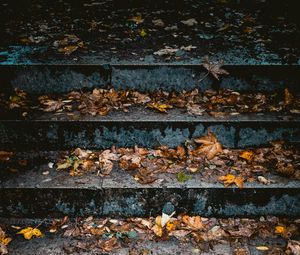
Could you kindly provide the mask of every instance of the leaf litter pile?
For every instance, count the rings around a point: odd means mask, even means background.
[[[22,227],[15,225],[7,225],[0,227],[0,254],[7,254],[7,245],[22,238],[28,240],[35,238],[40,238],[51,237],[52,243],[55,236],[68,241],[64,243],[62,249],[68,254],[80,253],[85,251],[94,252],[117,252],[122,248],[129,248],[129,254],[151,254],[150,250],[142,252],[138,249],[138,245],[144,242],[153,242],[176,241],[180,243],[193,244],[198,250],[198,255],[200,252],[209,252],[216,244],[228,245],[232,247],[234,255],[252,254],[249,248],[253,249],[264,254],[283,254],[298,255],[300,251],[300,219],[293,220],[281,219],[271,216],[262,217],[258,219],[236,218],[221,219],[213,218],[206,218],[198,216],[191,216],[183,214],[174,217],[175,211],[170,215],[163,214],[156,217],[144,218],[131,218],[123,219],[101,218],[93,218],[93,217],[70,219],[66,216],[61,219],[47,219],[47,223],[43,221],[36,226],[29,224]],[[10,237],[4,232],[4,228],[8,232]]]
[[[198,116],[208,114],[214,117],[221,117],[231,115],[237,115],[245,113],[271,113],[300,114],[300,94],[295,95],[287,88],[281,93],[244,93],[233,91],[228,89],[216,90],[207,90],[202,92],[197,89],[190,91],[183,91],[179,93],[174,92],[158,91],[150,93],[142,93],[137,91],[127,90],[103,89],[97,88],[91,91],[73,91],[67,94],[61,95],[43,95],[38,98],[31,98],[23,91],[16,90],[11,96],[0,94],[1,115],[9,114],[12,112],[20,115],[24,117],[30,117],[30,113],[41,112],[48,112],[57,115],[64,114],[75,119],[80,117],[80,115],[101,116],[105,116],[114,111],[128,112],[133,111],[135,106],[141,106],[159,113],[167,113],[173,108],[180,109],[182,113],[187,113],[191,115]],[[214,71],[213,75],[218,75],[218,72]]]
[[[133,148],[117,148],[113,146],[111,149],[96,151],[86,150],[78,148],[72,151],[66,152],[57,152],[53,158],[49,159],[46,154],[44,161],[50,162],[46,172],[49,174],[51,169],[55,167],[59,171],[68,171],[71,176],[81,176],[87,174],[94,174],[101,177],[107,177],[119,171],[123,171],[133,177],[133,179],[142,184],[161,183],[165,181],[166,175],[182,183],[192,179],[213,183],[217,181],[227,186],[234,185],[242,188],[245,182],[259,182],[266,185],[278,182],[281,176],[296,180],[300,180],[300,155],[298,149],[281,141],[271,142],[269,147],[265,147],[245,150],[239,149],[229,149],[223,148],[213,133],[209,129],[207,135],[201,137],[197,137],[186,141],[184,146],[178,146],[175,148],[169,148],[166,146],[161,146],[155,149],[135,147]],[[19,156],[12,152],[0,151],[0,161],[3,170],[2,174],[6,173],[23,171],[21,169],[36,167],[38,160],[31,158],[26,154]],[[270,180],[268,176],[272,176]]]

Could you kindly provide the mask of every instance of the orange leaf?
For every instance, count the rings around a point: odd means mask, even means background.
[[[218,180],[223,182],[225,186],[226,187],[230,185],[235,184],[240,188],[243,188],[244,180],[244,178],[239,176],[237,176],[237,177],[231,174],[227,174],[226,176],[222,176],[218,178]]]
[[[254,155],[253,151],[247,150],[243,151],[239,154],[239,157],[244,159],[248,161],[251,161],[253,159]]]

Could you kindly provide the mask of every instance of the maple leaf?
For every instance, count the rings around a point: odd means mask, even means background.
[[[213,63],[209,61],[208,57],[207,56],[202,64],[202,65],[208,72],[209,73],[213,75],[217,80],[219,80],[219,76],[224,75],[229,75],[229,73],[224,69],[222,69],[222,67],[224,63],[225,62],[221,61],[217,63]]]
[[[153,109],[159,112],[163,113],[167,113],[167,109],[169,109],[174,108],[171,105],[162,103],[152,102],[153,103],[148,103],[146,107],[152,109]]]
[[[203,224],[200,216],[195,216],[191,217],[187,215],[184,215],[182,218],[183,223],[185,223],[189,229],[194,230],[200,230],[204,228],[204,225]]]
[[[235,184],[240,188],[243,188],[244,180],[244,178],[239,176],[237,177],[231,174],[227,174],[227,175],[219,177],[218,180],[223,182],[226,188],[227,187],[230,185]]]
[[[193,139],[195,143],[199,144],[203,144],[198,148],[196,150],[197,153],[205,154],[205,155],[209,161],[210,160],[213,159],[217,154],[222,152],[222,146],[218,141],[215,135],[209,130],[208,129],[208,134],[205,136],[199,138],[195,138]]]
[[[42,232],[37,228],[28,227],[24,229],[23,229],[16,233],[18,234],[22,234],[26,240],[29,240],[33,238],[31,237],[42,237]]]

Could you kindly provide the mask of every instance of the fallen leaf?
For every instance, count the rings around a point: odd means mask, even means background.
[[[219,177],[218,180],[223,182],[225,187],[228,187],[229,185],[236,184],[239,188],[243,188],[244,182],[244,178],[239,176],[237,177],[231,174],[227,174],[227,175]]]
[[[205,136],[199,138],[195,138],[193,139],[195,143],[199,144],[203,144],[198,148],[197,147],[196,152],[201,154],[205,154],[205,155],[209,161],[210,160],[213,159],[217,154],[222,152],[222,146],[218,141],[215,135],[209,130],[208,129],[208,134]]]
[[[109,252],[115,249],[120,248],[120,243],[119,245],[117,238],[115,237],[113,237],[108,240],[107,241],[103,240],[99,242],[99,247],[103,250],[107,252]]]
[[[289,249],[292,253],[294,255],[300,255],[300,241],[293,240],[289,240],[288,242],[287,249]]]
[[[294,98],[292,94],[290,92],[288,88],[285,88],[284,93],[284,101],[286,105],[289,105],[293,102]]]
[[[139,16],[134,16],[128,19],[130,21],[132,21],[136,23],[136,24],[140,24],[144,22],[144,18],[143,20],[142,16],[138,15]]]
[[[185,182],[192,179],[192,176],[188,175],[187,175],[183,172],[182,171],[178,173],[177,176],[177,180],[180,182]]]
[[[248,161],[252,161],[253,157],[254,159],[254,155],[253,151],[247,150],[243,151],[239,154],[239,157],[244,159]]]
[[[145,37],[147,34],[145,30],[146,29],[141,29],[140,34],[141,37]]]
[[[173,55],[180,49],[174,48],[172,48],[167,46],[163,49],[161,49],[153,53],[155,55],[161,56],[168,55]]]
[[[256,249],[260,251],[268,251],[269,249],[269,247],[265,246],[256,246]]]
[[[182,218],[183,223],[185,223],[189,229],[194,230],[200,230],[204,228],[204,225],[203,224],[200,216],[195,216],[189,217],[191,216],[184,215]]]
[[[208,57],[206,57],[202,65],[208,72],[209,73],[213,75],[217,80],[219,80],[219,76],[222,75],[227,75],[229,74],[226,70],[222,68],[223,64],[224,64],[223,61],[217,62],[219,63],[214,63],[209,61]]]
[[[62,48],[60,48],[59,47],[58,52],[63,53],[66,55],[69,55],[76,51],[79,47],[76,45],[68,45],[70,46],[66,46]]]
[[[41,231],[37,228],[27,227],[27,228],[20,230],[22,231],[17,232],[17,234],[22,234],[26,240],[29,240],[33,238],[31,237],[42,237],[42,235]]]
[[[13,152],[4,151],[0,151],[0,161],[6,161],[10,160],[11,156],[12,158]]]
[[[152,22],[154,25],[155,26],[160,27],[164,27],[165,25],[163,21],[161,20],[163,19],[154,19],[156,20],[152,20]]]
[[[183,23],[185,25],[189,26],[193,26],[198,24],[197,20],[193,18],[189,18],[191,19],[183,20],[180,22]]]
[[[171,105],[162,103],[158,103],[152,102],[154,103],[149,103],[147,104],[147,108],[153,109],[159,112],[163,113],[167,113],[167,109],[169,109],[174,108]]]

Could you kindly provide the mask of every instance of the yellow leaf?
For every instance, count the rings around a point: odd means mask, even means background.
[[[249,150],[246,150],[242,152],[239,154],[239,157],[244,159],[248,161],[251,161],[253,159],[254,155],[254,154],[253,152]]]
[[[33,236],[37,237],[41,237],[42,235],[41,231],[39,229],[30,227],[26,227],[28,228],[23,229],[16,234],[22,234],[26,240],[30,240]]]
[[[168,231],[169,232],[174,231],[176,228],[178,224],[178,222],[177,221],[169,222],[171,221],[167,222],[166,227],[166,228]]]
[[[129,19],[127,20],[135,22],[137,24],[143,23],[144,21],[145,20],[141,18],[143,17],[139,15],[140,16],[136,16],[132,17]]]
[[[6,246],[10,243],[12,239],[8,237],[7,237],[2,240],[0,240],[0,244],[1,243]]]
[[[167,113],[167,109],[169,109],[174,108],[170,105],[161,103],[156,103],[152,102],[154,103],[149,103],[147,104],[147,108],[153,109],[159,111],[157,112]]]
[[[227,174],[226,176],[222,176],[218,178],[218,180],[223,182],[225,186],[226,187],[230,185],[235,184],[240,188],[243,188],[244,180],[244,178],[239,176],[237,177],[231,174]]]
[[[141,29],[140,34],[142,37],[145,37],[147,34],[145,30],[143,29]]]
[[[63,170],[68,168],[72,166],[72,162],[69,160],[65,161],[67,162],[62,163],[58,163],[57,166],[57,170]]]

